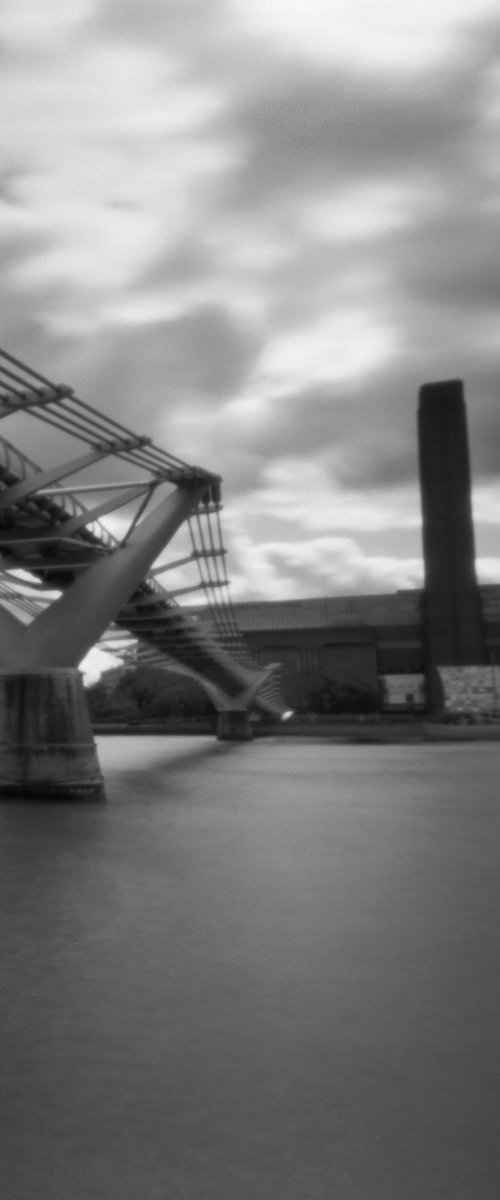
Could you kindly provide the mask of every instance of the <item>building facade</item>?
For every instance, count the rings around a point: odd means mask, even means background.
[[[453,380],[423,385],[418,396],[418,441],[425,579],[424,589],[401,591],[391,594],[243,603],[236,605],[238,623],[257,662],[281,662],[284,694],[291,708],[307,708],[312,690],[322,683],[376,691],[382,679],[393,679],[393,693],[406,697],[409,708],[421,691],[419,680],[424,680],[427,709],[442,707],[442,680],[438,669],[500,664],[500,585],[477,587],[467,422],[462,381]],[[404,677],[409,681],[405,692]]]
[[[280,663],[284,697],[290,707],[299,710],[308,708],[312,692],[323,685],[393,696],[395,707],[438,709],[446,707],[443,692],[443,669],[465,670],[471,667],[488,671],[500,664],[500,584],[477,586],[467,423],[462,381],[454,380],[423,385],[418,396],[418,451],[421,492],[424,587],[395,593],[246,602],[235,604],[237,621],[255,660],[261,664]]]
[[[415,680],[430,678],[435,667],[463,664],[430,663],[426,621],[425,591],[415,589],[386,594],[327,597],[314,599],[240,603],[236,607],[237,620],[253,656],[262,665],[278,661],[282,666],[283,689],[287,703],[296,710],[307,708],[312,691],[322,683],[377,691],[382,680],[398,680],[399,692],[405,694],[406,708],[420,707],[420,686]],[[500,665],[500,585],[487,585],[477,588],[482,634],[481,663]],[[427,695],[426,707],[430,708],[441,703],[433,688]],[[403,676],[408,678],[408,688],[404,691]]]

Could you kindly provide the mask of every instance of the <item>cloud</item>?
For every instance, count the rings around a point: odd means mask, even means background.
[[[243,534],[234,539],[231,576],[233,598],[277,600],[281,598],[303,598],[316,595],[366,592],[393,591],[400,587],[421,587],[423,579],[422,561],[418,557],[402,559],[384,555],[373,555],[368,559],[360,544],[354,538],[320,537],[296,544],[269,542],[256,549]]]
[[[495,10],[490,0],[455,0],[452,6],[432,0],[423,0],[418,4],[407,4],[403,14],[398,0],[385,0],[382,6],[374,7],[370,0],[311,0],[306,4],[296,3],[291,5],[285,0],[257,0],[250,6],[243,0],[234,0],[233,6],[239,15],[242,26],[260,37],[265,45],[269,42],[290,56],[336,67],[346,64],[360,71],[373,69],[375,64],[380,71],[407,75],[413,71],[422,72],[444,65],[450,54],[450,47],[459,44],[476,25],[494,15]]]
[[[301,189],[306,193],[318,185],[334,184],[348,175],[352,178],[377,173],[383,175],[411,165],[425,154],[426,162],[436,162],[444,144],[451,148],[463,135],[470,117],[467,87],[464,94],[454,79],[446,86],[436,81],[428,85],[425,94],[416,82],[387,80],[374,74],[372,78],[318,71],[294,71],[276,90],[250,99],[236,115],[243,136],[248,139],[249,155],[241,176],[241,189],[248,202],[257,192],[260,198],[278,189]]]
[[[104,335],[88,341],[87,354],[90,361],[85,366],[86,388],[107,412],[119,411],[132,427],[146,427],[157,442],[180,457],[204,461],[218,448],[207,441],[205,428],[227,397],[239,389],[255,353],[254,338],[220,307],[207,305],[188,311],[169,320],[139,323],[133,321],[109,327]]]
[[[421,561],[415,412],[419,385],[436,378],[465,378],[477,503],[477,531],[483,571],[496,562],[487,499],[498,478],[499,290],[496,268],[500,215],[500,24],[488,0],[436,0],[375,8],[365,0],[310,0],[309,5],[225,0],[63,0],[18,2],[0,17],[4,63],[4,152],[0,174],[1,313],[4,345],[136,430],[149,432],[165,449],[224,474],[227,534],[238,594],[287,595],[414,585]]]

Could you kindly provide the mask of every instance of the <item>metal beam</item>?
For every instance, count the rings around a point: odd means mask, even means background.
[[[50,525],[22,526],[4,531],[0,536],[0,545],[12,545],[34,542],[42,542],[64,540],[71,538],[82,529],[98,520],[101,516],[113,511],[138,498],[151,489],[151,482],[141,484],[123,491],[121,495],[106,499],[92,509],[83,509],[74,516],[63,521],[59,524]]]
[[[112,455],[116,455],[152,443],[150,438],[131,438],[120,441],[97,444],[92,451],[51,469],[38,472],[5,489],[0,495],[0,507],[17,504],[23,500],[50,487],[51,484],[81,471],[86,467]],[[67,490],[72,491],[84,490],[73,486]],[[125,484],[117,484],[116,487],[129,486]]]
[[[157,481],[150,478],[148,481],[144,480],[130,480],[111,483],[105,483],[99,482],[91,484],[79,485],[72,482],[68,486],[43,488],[37,491],[37,498],[41,496],[46,497],[61,496],[88,493],[118,491],[123,488],[128,488],[135,487],[147,482],[152,486],[157,483],[166,482],[163,478]]]
[[[110,549],[96,545],[87,557],[83,553],[85,546],[77,538],[68,540],[79,546],[79,553],[67,554],[57,559],[45,559],[41,555],[35,560],[29,556],[10,556],[2,561],[8,565],[8,569],[21,570],[44,575],[48,573],[59,573],[69,570],[84,570],[98,559],[109,555]]]
[[[207,552],[196,550],[191,552],[191,554],[180,559],[154,567],[148,573],[148,577],[156,576],[173,569],[179,568],[189,564],[199,559],[222,557],[227,553],[225,548],[211,550]]]
[[[202,581],[196,584],[191,585],[175,589],[168,589],[164,598],[159,598],[152,595],[151,597],[145,596],[133,600],[129,607],[134,610],[138,607],[143,606],[152,606],[155,604],[162,603],[171,598],[176,598],[179,596],[206,589],[215,589],[222,585],[216,582],[210,582],[206,583]]]
[[[7,391],[7,396],[0,396],[0,419],[10,414],[14,411],[21,410],[28,408],[44,407],[50,404],[59,402],[73,395],[73,389],[65,387],[49,388],[40,389],[30,394],[14,389]],[[7,390],[6,384],[2,384],[2,389]]]
[[[38,617],[26,631],[23,657],[25,662],[36,669],[76,666],[96,642],[141,581],[150,565],[190,514],[199,497],[206,488],[206,480],[202,479],[195,484],[177,489],[167,497],[141,522],[128,542],[103,559],[99,559],[64,592],[62,596]]]

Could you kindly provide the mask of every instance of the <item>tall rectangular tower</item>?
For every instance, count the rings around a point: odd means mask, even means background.
[[[480,664],[485,661],[480,602],[475,569],[475,553],[471,498],[471,479],[466,414],[462,380],[425,384],[420,390],[418,416],[420,476],[423,517],[423,540],[425,571],[425,603],[424,628],[428,673],[438,666]]]

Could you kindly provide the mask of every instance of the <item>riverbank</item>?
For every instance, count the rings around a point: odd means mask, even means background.
[[[340,744],[411,744],[427,742],[486,741],[500,741],[500,723],[490,724],[456,724],[426,721],[386,721],[374,722],[358,719],[351,722],[320,724],[302,722],[278,723],[255,729],[255,736],[288,736],[298,738],[306,737],[321,740],[327,740]]]
[[[326,721],[322,719],[293,719],[282,722],[254,722],[254,738],[278,737],[326,741],[342,744],[412,744],[428,742],[500,741],[500,722],[465,724],[415,719],[399,720],[388,718],[378,719],[358,717],[336,721]],[[215,725],[212,719],[186,721],[161,721],[130,724],[115,722],[97,722],[93,724],[94,733],[101,735],[164,736],[184,736],[215,735]]]

